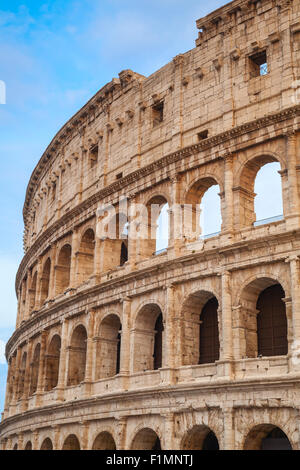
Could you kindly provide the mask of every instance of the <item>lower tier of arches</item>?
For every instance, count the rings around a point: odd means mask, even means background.
[[[220,388],[205,390],[200,388],[168,391],[164,390],[146,391],[142,394],[101,400],[91,399],[44,408],[34,413],[28,412],[2,421],[0,428],[0,450],[156,450],[300,450],[299,385],[296,379],[288,383],[278,382],[262,386],[258,383],[243,387],[226,385]]]

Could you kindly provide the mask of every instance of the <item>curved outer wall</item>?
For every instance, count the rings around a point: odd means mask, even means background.
[[[194,49],[181,55],[148,78],[127,70],[99,91],[57,134],[40,160],[29,182],[24,209],[24,256],[17,275],[16,286],[19,303],[16,331],[8,342],[6,352],[9,368],[5,408],[0,428],[1,449],[24,448],[29,441],[35,450],[51,441],[54,449],[75,445],[68,435],[75,435],[82,449],[92,449],[97,435],[106,449],[113,440],[117,449],[130,449],[138,435],[145,436],[139,445],[148,447],[151,435],[139,431],[150,428],[159,437],[163,449],[182,448],[185,436],[196,427],[214,431],[221,449],[243,449],[249,432],[259,426],[275,425],[285,432],[293,448],[299,449],[300,361],[296,358],[300,338],[300,301],[299,278],[300,230],[299,170],[300,166],[300,107],[296,87],[300,74],[300,2],[284,0],[251,2],[241,0],[232,2],[198,22],[199,35]],[[201,244],[171,237],[167,251],[155,256],[151,246],[128,239],[128,262],[121,266],[114,254],[121,243],[96,237],[97,209],[101,204],[114,204],[118,213],[120,197],[127,195],[130,205],[162,198],[171,205],[187,203],[192,188],[207,188],[212,180],[220,187],[222,231]],[[276,284],[282,285],[287,322],[288,354],[271,357],[259,357],[255,348],[256,329],[249,326],[256,313],[256,300],[263,290]],[[284,213],[283,220],[255,226],[253,183],[258,170],[264,163],[280,162]],[[215,296],[218,302],[219,360],[201,365],[194,354],[196,341],[191,330],[199,327],[199,314],[207,301]],[[145,344],[153,344],[158,311],[163,316],[162,363],[157,370],[139,359]],[[268,75],[255,76],[253,59],[263,52],[267,55]],[[117,353],[120,361],[118,371],[113,366]]]

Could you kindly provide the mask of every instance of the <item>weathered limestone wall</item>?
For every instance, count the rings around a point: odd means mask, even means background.
[[[195,49],[179,56],[148,78],[127,70],[101,90],[68,122],[51,143],[34,172],[29,185],[24,208],[26,253],[18,271],[16,285],[19,303],[16,330],[8,343],[6,352],[9,365],[6,400],[0,431],[0,442],[3,449],[32,447],[60,449],[64,447],[131,449],[153,447],[158,436],[163,449],[192,449],[202,445],[209,431],[213,431],[222,449],[238,449],[260,447],[258,435],[265,436],[277,426],[287,435],[292,448],[299,449],[299,390],[300,293],[299,288],[300,224],[300,110],[296,85],[300,77],[299,58],[300,43],[299,2],[282,0],[243,1],[237,0],[198,21],[199,36]],[[100,204],[113,204],[119,216],[118,224],[124,226],[119,200],[122,195],[128,197],[129,208],[136,203],[167,202],[172,229],[168,249],[155,255],[155,240],[97,238],[97,209]],[[222,232],[204,240],[175,237],[176,217],[173,204],[200,203],[205,191],[218,183],[220,190]],[[263,356],[258,351],[257,299],[264,290],[279,284],[284,291],[287,355]],[[256,226],[254,183],[258,170],[269,162],[279,162],[282,186],[283,214],[281,219]],[[201,312],[210,299],[216,299],[219,357],[214,362],[199,363]],[[266,53],[268,74],[255,76],[253,57]],[[162,318],[160,359],[156,353],[160,314]],[[121,260],[121,247],[124,239],[128,247],[128,259]],[[129,234],[135,222],[128,216]]]

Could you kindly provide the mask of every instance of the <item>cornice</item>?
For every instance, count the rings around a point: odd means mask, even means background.
[[[105,396],[99,396],[42,407],[9,417],[0,423],[0,433],[3,434],[8,427],[15,424],[19,427],[22,420],[27,421],[36,417],[53,415],[57,416],[59,412],[64,412],[65,416],[70,411],[70,422],[77,422],[82,420],[82,410],[86,407],[90,408],[94,406],[98,408],[101,404],[105,405],[118,402],[125,404],[134,400],[136,413],[138,413],[138,399],[142,403],[149,398],[154,399],[156,393],[160,399],[161,407],[166,407],[162,401],[165,397],[170,404],[167,406],[172,408],[176,404],[169,400],[173,396],[175,401],[177,396],[198,393],[209,395],[209,393],[213,393],[214,397],[217,393],[223,393],[225,389],[229,393],[234,393],[236,388],[240,392],[248,392],[254,389],[264,391],[267,386],[269,391],[271,387],[285,389],[290,386],[294,388],[299,386],[300,379],[300,375],[295,373],[285,377],[281,376],[265,377],[260,376],[234,380],[231,379],[217,380],[206,383],[182,383],[174,385],[162,385],[127,391],[118,391],[110,393]],[[268,403],[266,398],[253,400],[250,404],[237,403],[234,409],[245,408],[261,408],[261,402],[264,402],[264,408],[279,409],[295,408],[293,403],[287,401],[280,403],[276,406],[272,401]],[[199,403],[199,406],[193,407],[193,411],[207,409],[207,406],[218,409],[220,407],[214,403],[208,404],[207,399],[205,404]],[[180,414],[185,412],[186,408],[176,406],[176,413]],[[120,414],[128,413],[128,409],[125,405],[126,411],[119,409],[116,414]],[[95,421],[94,414],[91,419],[85,418],[86,421]],[[46,427],[43,422],[40,427],[42,429]],[[143,413],[143,406],[141,406],[140,413]],[[33,426],[29,423],[27,425],[29,428]],[[116,419],[115,415],[111,416]]]
[[[59,230],[60,227],[75,218],[94,204],[113,194],[126,188],[131,184],[135,184],[139,180],[154,173],[155,172],[186,158],[201,152],[209,150],[216,146],[220,146],[232,139],[236,139],[244,135],[289,119],[300,116],[300,104],[269,115],[241,125],[200,142],[175,151],[144,167],[136,170],[119,180],[102,189],[71,210],[43,232],[40,236],[28,250],[20,264],[16,278],[16,291],[20,282],[23,270],[33,255],[43,244],[46,240]],[[224,148],[224,155],[218,155],[222,152],[216,152],[215,158],[224,158],[228,153],[228,149]]]

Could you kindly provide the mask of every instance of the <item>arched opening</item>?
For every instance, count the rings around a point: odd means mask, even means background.
[[[37,276],[37,273],[36,271],[32,279],[30,291],[30,302],[29,309],[31,313],[35,308],[36,300]]]
[[[49,257],[45,262],[41,279],[41,306],[45,302],[49,295],[50,276],[51,268],[51,261]]]
[[[131,450],[158,450],[156,451],[162,450],[161,448],[161,444],[160,439],[156,432],[149,428],[145,428],[138,432],[133,441],[131,446]]]
[[[215,434],[211,429],[206,426],[202,425],[195,426],[187,433],[182,442],[182,450],[219,450],[219,445],[218,440]]]
[[[53,450],[53,446],[52,442],[50,438],[46,438],[43,442],[41,447],[41,451],[42,450],[50,451]]]
[[[260,294],[257,303],[257,308],[258,312],[257,319],[257,330],[258,352],[258,356],[271,356],[286,355],[288,352],[287,327],[287,321],[285,305],[282,299],[286,296],[280,284],[275,285],[267,288]]]
[[[189,295],[183,304],[181,316],[182,320],[181,332],[182,336],[181,340],[182,348],[181,354],[182,360],[182,365],[192,365],[213,363],[219,359],[220,350],[219,337],[218,310],[218,301],[212,293],[207,291],[199,291]]]
[[[62,451],[63,450],[69,451],[74,450],[80,450],[80,444],[78,438],[73,434],[67,437],[63,445]]]
[[[114,439],[110,433],[106,432],[101,432],[96,438],[94,442],[92,450],[116,450],[116,444]]]
[[[25,451],[32,450],[32,445],[31,441],[28,441],[24,449]]]
[[[77,283],[80,284],[89,278],[93,274],[94,270],[94,265],[95,243],[95,235],[93,229],[88,229],[84,234],[82,238],[79,250],[77,254]]]
[[[162,196],[154,196],[147,204],[145,210],[139,212],[138,220],[140,220],[136,235],[138,239],[139,251],[140,256],[144,259],[150,258],[153,255],[161,254],[168,248],[170,236],[169,206],[167,200]]]
[[[120,365],[121,327],[119,316],[112,314],[104,318],[104,319],[101,323],[99,331],[99,347],[97,357],[97,379],[113,377],[120,372]]]
[[[85,327],[79,324],[75,329],[72,335],[71,344],[69,348],[69,358],[68,381],[68,386],[77,385],[84,381],[85,377],[86,362],[87,340],[87,335]]]
[[[103,271],[106,272],[117,268],[124,265],[128,260],[128,237],[129,223],[126,215],[122,213],[117,213],[111,217],[107,225],[104,226],[104,234],[107,235],[103,237],[102,244]]]
[[[134,372],[138,372],[148,370],[153,370],[162,367],[163,361],[163,316],[160,307],[156,304],[146,304],[137,315],[134,333]]]
[[[275,426],[271,424],[263,424],[255,427],[251,430],[247,437],[245,441],[244,450],[292,450],[291,444],[288,438],[284,432],[280,428]]]
[[[288,329],[285,302],[284,304],[285,293],[281,285],[274,279],[265,277],[256,279],[247,285],[243,290],[240,299],[238,300],[239,308],[234,310],[235,314],[234,322],[237,328],[233,330],[233,334],[238,333],[238,336],[233,340],[239,343],[240,357],[254,358],[261,356],[265,356],[286,355],[288,350]]]
[[[33,359],[31,365],[31,376],[30,391],[30,395],[33,395],[37,390],[40,361],[40,344],[38,344],[35,349],[34,352]]]
[[[253,225],[258,225],[282,218],[283,208],[282,209],[283,200],[281,179],[277,172],[281,167],[277,160],[272,156],[266,155],[255,158],[246,163],[241,174],[239,186],[237,190],[239,199],[239,219],[238,223],[242,227]],[[259,220],[261,218],[264,220]]]
[[[218,316],[218,300],[214,297],[208,301],[203,308],[200,317],[200,351],[199,364],[206,364],[213,363],[219,359],[219,354],[220,346],[219,339]]]
[[[24,352],[22,358],[19,373],[18,393],[18,399],[20,399],[23,397],[25,384],[25,374],[26,370],[27,354],[28,353]]]
[[[254,191],[256,195],[254,204],[255,210],[256,221],[253,225],[259,225],[282,219],[283,217],[283,209],[282,190],[281,177],[279,173],[280,169],[280,163],[276,162],[269,163],[260,168],[256,176]]]
[[[55,335],[50,342],[46,357],[46,374],[45,391],[49,391],[53,389],[57,386],[58,382],[59,370],[60,357],[61,345],[61,340],[59,335]]]
[[[70,278],[71,256],[72,250],[70,245],[65,245],[60,251],[58,259],[58,263],[56,267],[56,294],[60,294],[65,292],[69,286],[70,282]]]
[[[18,444],[15,444],[13,448],[13,451],[17,451],[18,449]]]
[[[194,183],[187,194],[186,201],[187,206],[185,207],[184,216],[184,235],[189,240],[197,240],[199,237],[206,238],[220,234],[222,222],[220,192],[220,188],[216,180],[210,177],[206,178],[203,178]]]

